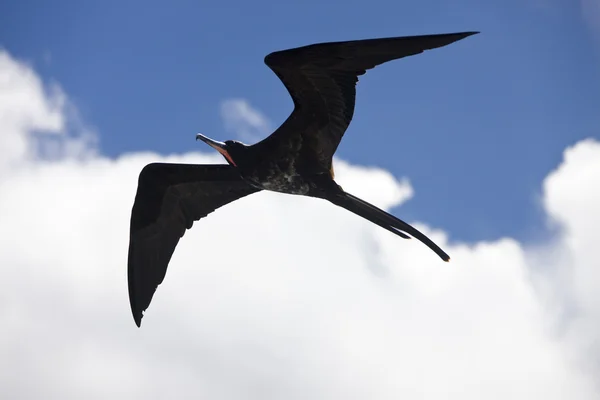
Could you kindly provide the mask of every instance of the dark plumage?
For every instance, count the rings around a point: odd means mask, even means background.
[[[128,275],[130,303],[135,322],[140,327],[143,310],[147,308],[157,287],[163,280],[171,257],[179,240],[192,224],[218,208],[238,199],[261,190],[267,190],[321,198],[361,216],[403,238],[416,237],[447,262],[450,257],[426,236],[408,224],[370,204],[347,193],[334,181],[332,158],[353,116],[358,77],[373,67],[392,60],[420,53],[426,50],[444,46],[472,35],[478,32],[361,40],[317,44],[271,53],[265,57],[265,62],[284,83],[294,102],[294,110],[285,122],[271,135],[258,143],[248,146],[236,141],[219,142],[198,134],[196,138],[204,141],[223,155],[230,165],[192,165],[156,163],[147,165],[141,172],[131,218]]]

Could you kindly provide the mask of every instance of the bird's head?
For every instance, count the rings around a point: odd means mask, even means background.
[[[219,152],[226,159],[229,164],[234,166],[238,166],[239,162],[244,158],[243,154],[248,147],[242,143],[238,141],[232,140],[228,140],[224,142],[217,141],[209,138],[201,134],[196,134],[196,140],[201,140]]]

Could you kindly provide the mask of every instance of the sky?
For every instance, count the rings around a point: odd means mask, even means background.
[[[167,8],[150,3],[33,2],[0,2],[0,265],[7,287],[0,296],[0,324],[7,330],[0,340],[0,395],[11,398],[198,398],[293,398],[596,399],[600,391],[600,297],[600,265],[593,253],[600,216],[600,1],[532,0],[493,2],[413,2],[306,2],[295,6],[265,2],[173,3]],[[482,33],[444,48],[381,66],[360,78],[354,119],[336,155],[336,179],[346,190],[394,213],[426,232],[452,256],[451,264],[443,263],[420,242],[403,240],[323,201],[269,193],[254,194],[214,213],[185,234],[140,329],[133,324],[127,299],[126,262],[129,218],[139,172],[150,161],[222,163],[221,157],[193,139],[197,131],[221,140],[232,137],[251,142],[265,136],[287,117],[293,105],[284,87],[261,60],[268,52],[322,41],[477,30]]]
[[[276,128],[292,111],[292,101],[282,84],[262,60],[271,51],[325,41],[477,30],[483,33],[442,49],[380,66],[360,79],[355,117],[339,148],[338,157],[366,165],[383,167],[400,176],[407,176],[417,191],[414,198],[395,211],[409,219],[421,219],[452,233],[454,239],[470,241],[510,236],[525,240],[542,240],[547,233],[539,203],[540,183],[547,171],[560,161],[562,149],[581,139],[598,136],[600,97],[600,56],[595,35],[600,27],[597,0],[559,0],[457,1],[429,0],[408,2],[376,1],[365,3],[355,1],[286,3],[229,1],[200,5],[195,2],[171,2],[167,8],[159,3],[130,1],[96,3],[73,1],[49,2],[37,1],[0,2],[0,45],[16,57],[31,63],[42,76],[60,83],[75,101],[84,120],[101,132],[99,145],[103,153],[112,156],[145,149],[166,154],[198,149],[193,137],[198,131],[221,140],[238,136],[225,128],[219,115],[222,102],[243,98]],[[258,132],[254,139],[269,135],[269,129]]]

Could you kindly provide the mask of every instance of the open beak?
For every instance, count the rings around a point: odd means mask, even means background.
[[[196,136],[196,140],[201,140],[216,150],[221,154],[229,161],[234,165],[236,165],[235,164],[232,159],[227,150],[227,146],[222,142],[211,139],[199,133]]]

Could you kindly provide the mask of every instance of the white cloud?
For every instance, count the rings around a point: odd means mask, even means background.
[[[229,132],[236,133],[240,139],[250,142],[256,141],[271,133],[271,125],[266,117],[259,111],[255,109],[244,99],[229,99],[222,102],[221,107],[221,116],[225,125],[225,129]]]
[[[59,86],[55,84],[45,85],[30,67],[24,63],[16,63],[8,53],[0,50],[0,180],[8,169],[39,158],[56,159],[67,156],[72,157],[89,157],[95,154],[96,137],[92,131],[83,125],[78,117],[77,110],[71,105]]]
[[[194,153],[169,157],[142,152],[111,159],[96,155],[81,158],[70,152],[55,160],[31,159],[7,170],[0,184],[0,266],[4,282],[0,297],[0,398],[92,398],[331,399],[566,399],[598,399],[596,362],[600,353],[594,338],[598,338],[598,264],[593,254],[599,216],[600,144],[588,140],[566,151],[564,163],[544,181],[544,204],[550,218],[562,224],[562,235],[543,249],[529,249],[511,238],[485,243],[448,245],[445,233],[419,225],[452,255],[452,263],[446,265],[417,240],[405,241],[323,201],[269,193],[255,194],[226,206],[199,223],[182,239],[140,330],[133,323],[127,298],[126,265],[129,215],[140,169],[151,161],[221,162],[219,155]],[[388,172],[338,163],[338,179],[345,188],[386,208],[411,196],[410,185],[396,181]],[[36,113],[34,109],[51,109],[52,97],[39,91],[20,108],[0,108],[0,112],[22,122],[9,134],[31,143],[31,126],[59,127],[64,114]],[[557,309],[576,309],[558,326]],[[4,68],[24,68],[5,54]],[[540,262],[549,245],[557,257]],[[26,157],[21,153],[10,153],[14,160]],[[32,90],[26,84],[17,90]]]
[[[566,328],[569,337],[575,340],[571,343],[578,347],[578,354],[583,354],[596,370],[600,372],[600,298],[599,290],[600,282],[600,261],[594,252],[598,242],[597,230],[600,225],[600,185],[598,184],[600,176],[600,142],[592,140],[585,140],[566,150],[564,163],[549,175],[544,184],[545,198],[545,206],[554,220],[562,226],[561,248],[561,263],[556,263],[554,270],[568,279],[562,283],[563,291],[555,291],[570,299],[566,304],[569,308],[569,324]]]
[[[28,158],[32,153],[30,137],[36,131],[43,131],[49,133],[61,133],[64,126],[64,117],[62,113],[64,102],[64,96],[57,87],[44,88],[38,76],[26,65],[15,63],[6,52],[0,50],[0,132],[0,176],[7,167],[14,163]]]

